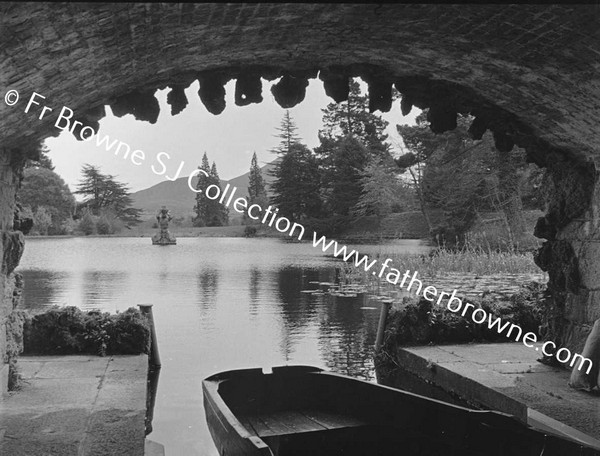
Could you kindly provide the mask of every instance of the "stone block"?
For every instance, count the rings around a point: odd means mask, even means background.
[[[8,364],[0,363],[0,400],[2,400],[7,396],[8,390],[9,367]]]
[[[12,300],[12,289],[9,287],[7,287],[7,280],[6,276],[0,273],[0,319],[4,319],[13,311]]]
[[[579,252],[578,257],[581,280],[581,286],[590,289],[600,289],[600,243],[596,238],[589,241],[583,241],[583,247],[577,251]],[[596,302],[598,306],[599,301]]]
[[[18,358],[18,366],[19,372],[23,379],[31,379],[35,377],[37,373],[43,366],[45,362],[39,361],[29,361],[23,357]]]
[[[97,456],[114,455],[143,456],[144,452],[147,372],[142,367],[147,365],[147,357],[130,356],[118,357],[114,369],[108,369],[112,358],[104,358],[80,356],[60,357],[27,357],[23,359],[24,370],[29,376],[22,389],[6,398],[0,405],[0,454],[15,456]],[[46,375],[53,378],[39,378],[38,373]]]
[[[591,326],[594,322],[600,318],[600,290],[582,290],[579,295],[569,294],[565,301],[565,318],[572,323],[578,325],[586,325]]]
[[[452,396],[458,397],[463,401],[479,408],[497,410],[514,415],[525,423],[527,418],[526,407],[516,401],[500,391],[514,389],[515,381],[513,376],[500,374],[487,367],[482,363],[467,361],[466,352],[459,355],[464,361],[433,364],[420,353],[400,349],[397,353],[398,366],[427,383],[433,384],[442,389]],[[491,354],[494,350],[487,345],[478,346]],[[471,359],[480,361],[486,360],[486,356]],[[473,347],[465,345],[461,346],[468,349]],[[505,344],[514,346],[516,344]]]
[[[101,379],[93,377],[82,379],[37,379],[29,385],[25,384],[22,390],[19,391],[19,400],[18,405],[20,409],[30,409],[35,410],[46,407],[51,397],[51,402],[55,404],[61,404],[61,406],[67,408],[71,406],[76,407],[82,404],[92,404],[97,396]],[[61,388],[56,388],[58,383]]]
[[[1,320],[0,321],[0,362],[3,362],[2,363],[7,361],[6,356],[7,345],[6,330],[6,324],[4,319],[3,319]]]
[[[35,374],[36,378],[55,379],[67,379],[88,378],[91,376],[100,377],[104,375],[111,358],[105,358],[97,357],[91,358],[84,355],[81,360],[71,361],[46,361],[43,365]],[[74,358],[80,358],[76,356],[74,357],[69,357],[69,359]]]
[[[4,454],[14,456],[48,456],[52,455],[69,456],[79,456],[78,449],[85,437],[86,424],[90,413],[84,409],[73,408],[58,411],[50,410],[21,411],[5,413],[0,418],[0,425],[4,430],[4,438],[0,444],[0,451]]]
[[[93,432],[88,434],[82,450],[84,455],[89,456],[103,456],[113,454],[117,447],[119,450],[120,454],[131,456],[144,456],[145,438],[145,428],[144,424],[145,414],[145,410],[131,410],[130,413],[125,413],[120,409],[118,410],[102,410],[93,412],[90,418],[88,429],[93,429]]]
[[[585,313],[586,311],[585,320],[586,323],[593,324],[596,320],[600,319],[600,290],[589,291],[587,301],[585,305]]]
[[[591,330],[592,325],[578,322],[571,322],[566,327],[563,334],[563,339],[562,343],[563,347],[568,347],[572,353],[581,353],[585,344],[585,342]]]

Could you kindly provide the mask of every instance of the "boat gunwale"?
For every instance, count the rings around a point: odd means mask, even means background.
[[[547,438],[558,438],[579,445],[581,450],[586,448],[595,449],[584,443],[565,436],[550,433],[537,429],[513,416],[507,413],[493,410],[475,410],[464,407],[403,390],[347,376],[342,374],[324,370],[316,367],[299,365],[273,367],[271,372],[267,373],[262,368],[237,369],[220,372],[212,375],[202,381],[204,391],[209,395],[215,407],[219,407],[222,414],[240,438],[251,440],[255,446],[260,443],[270,450],[269,446],[259,437],[249,431],[227,404],[219,392],[219,384],[244,375],[254,375],[258,377],[280,373],[295,372],[295,376],[312,375],[320,375],[359,385],[367,385],[371,388],[383,389],[397,396],[402,396],[406,399],[440,407],[460,413],[467,413],[466,416],[481,422],[490,421],[499,426],[511,431],[515,430],[534,431],[544,436],[543,450],[548,443]]]
[[[227,423],[237,434],[240,438],[248,441],[259,451],[264,452],[265,455],[272,455],[270,448],[261,438],[256,435],[251,433],[239,420],[222,398],[218,391],[220,383],[228,380],[228,378],[218,379],[212,379],[220,374],[216,374],[202,381],[202,385],[204,393],[205,402],[208,402],[212,409],[213,416],[220,421],[219,412],[227,422]],[[224,429],[227,427],[222,424]]]

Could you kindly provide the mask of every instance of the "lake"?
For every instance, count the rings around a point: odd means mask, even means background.
[[[175,246],[152,246],[149,238],[27,238],[24,255],[17,271],[22,273],[25,281],[24,308],[39,309],[54,305],[74,305],[86,310],[97,309],[113,313],[140,304],[152,303],[162,364],[153,421],[153,431],[148,438],[165,445],[167,455],[218,455],[205,422],[202,400],[201,380],[214,373],[229,369],[297,364],[313,365],[367,380],[374,381],[373,351],[380,305],[363,302],[344,302],[327,295],[315,296],[301,291],[315,288],[314,281],[327,282],[334,280],[339,261],[328,257],[308,243],[288,243],[275,239],[215,238],[180,238]],[[403,240],[383,245],[359,245],[361,252],[373,255],[390,252],[427,253],[431,248],[417,240]]]

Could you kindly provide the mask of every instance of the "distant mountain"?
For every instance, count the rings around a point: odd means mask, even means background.
[[[154,215],[161,206],[166,206],[174,217],[186,216],[192,214],[195,201],[196,194],[189,189],[186,176],[173,181],[166,180],[146,189],[131,194],[133,202],[132,207],[143,209],[146,213]],[[221,180],[221,188],[224,189],[228,182],[232,188],[237,186],[236,197],[248,197],[247,188],[249,184],[249,172],[230,180]],[[269,171],[274,169],[274,161],[265,165],[261,169],[262,175],[268,185],[274,180]],[[194,188],[197,182],[197,177],[192,180]],[[231,209],[230,214],[233,215]]]

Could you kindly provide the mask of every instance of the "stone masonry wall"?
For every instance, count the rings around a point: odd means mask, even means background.
[[[13,223],[15,208],[15,198],[20,179],[20,172],[22,165],[21,154],[4,150],[0,157],[0,284],[0,394],[4,393],[7,388],[9,371],[7,354],[7,319],[14,309],[14,304],[18,302],[15,298],[15,291],[18,286],[18,282],[13,272],[19,262],[24,249],[24,235],[19,231],[13,231]]]
[[[479,107],[482,122],[491,120],[494,108],[504,114],[495,129],[513,130],[509,133],[581,156],[597,155],[600,136],[594,120],[599,117],[600,74],[600,8],[596,5],[487,5],[253,4],[93,4],[4,3],[0,5],[0,90],[17,89],[25,101],[34,90],[45,96],[49,106],[68,106],[80,114],[91,109],[90,118],[99,115],[95,109],[124,95],[179,83],[185,86],[203,74],[227,69],[221,79],[232,79],[244,73],[247,87],[252,85],[251,72],[273,79],[285,72],[295,79],[289,84],[303,86],[302,78],[317,76],[317,70],[327,70],[320,76],[334,78],[343,73],[361,73],[385,94],[388,84],[399,81],[402,91],[415,95],[405,100],[433,104],[442,119],[446,111]],[[16,109],[0,103],[0,136],[4,146],[58,134],[53,115],[41,120],[23,113],[23,101]],[[468,98],[473,106],[457,106],[466,103],[456,98]],[[209,77],[206,86],[222,81]]]

